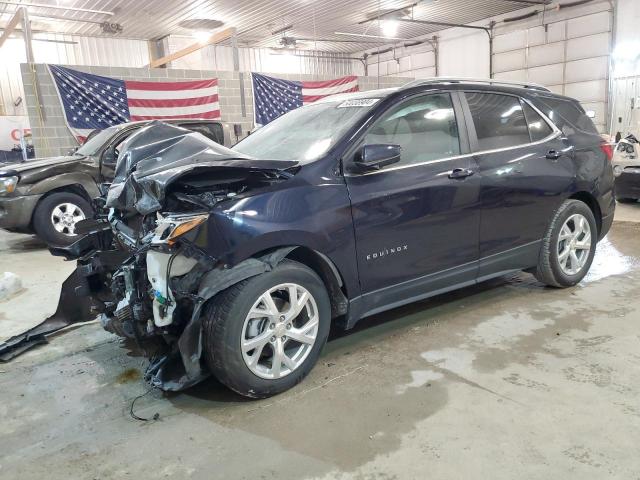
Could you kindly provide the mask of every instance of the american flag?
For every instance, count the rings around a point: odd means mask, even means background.
[[[220,119],[217,79],[206,79],[194,81],[170,82],[136,81],[123,80],[86,73],[56,65],[49,65],[49,70],[55,84],[58,95],[64,111],[67,125],[81,143],[93,129],[102,129],[121,123],[138,120],[188,118]]]
[[[342,93],[358,91],[357,76],[349,76],[327,81],[290,81],[258,74],[252,72],[252,78],[255,114],[255,124],[265,125],[285,113],[306,104],[314,102],[327,96]]]

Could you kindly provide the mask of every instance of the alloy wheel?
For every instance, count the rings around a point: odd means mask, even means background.
[[[242,356],[248,368],[257,376],[267,379],[279,379],[291,373],[302,365],[312,350],[318,336],[319,316],[316,301],[308,290],[300,285],[292,283],[276,285],[262,294],[253,305],[245,319],[241,339]]]
[[[57,232],[67,236],[76,236],[75,227],[78,222],[86,218],[84,213],[80,208],[80,207],[72,203],[66,202],[54,207],[51,214],[51,221],[54,228]]]
[[[574,275],[578,274],[587,262],[591,248],[591,228],[587,219],[582,214],[574,214],[567,219],[560,230],[557,247],[558,260],[561,270],[567,275]]]

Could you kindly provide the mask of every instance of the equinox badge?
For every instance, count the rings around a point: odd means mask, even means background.
[[[408,245],[398,245],[400,246],[389,248],[385,248],[377,252],[372,253],[367,255],[366,258],[367,261],[378,259],[383,257],[400,253],[408,250]]]

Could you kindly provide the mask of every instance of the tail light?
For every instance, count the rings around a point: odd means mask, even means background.
[[[612,161],[614,151],[613,144],[604,142],[600,144],[600,148],[606,156],[608,161]]]

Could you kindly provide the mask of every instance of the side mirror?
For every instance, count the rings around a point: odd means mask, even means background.
[[[115,152],[113,148],[109,148],[103,153],[102,158],[102,164],[105,165],[109,166],[113,166],[115,165],[117,160],[116,157]]]
[[[366,170],[378,170],[388,165],[399,162],[401,157],[401,146],[396,144],[371,144],[362,146],[360,150],[355,154],[354,163],[360,168]]]
[[[71,148],[68,153],[69,156],[73,156],[77,151],[80,147],[78,146]]]

